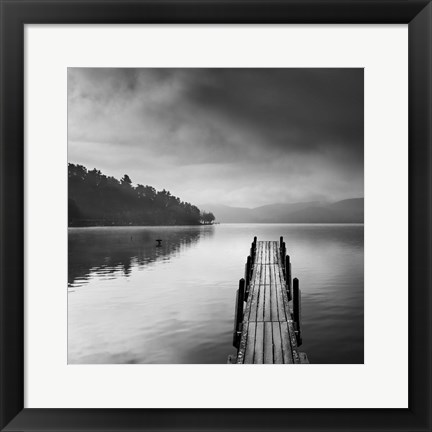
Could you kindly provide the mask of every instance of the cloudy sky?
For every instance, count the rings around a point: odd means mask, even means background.
[[[89,169],[98,168],[105,174],[119,178],[127,173],[133,182],[168,190],[183,200],[198,204],[224,204],[233,206],[254,207],[267,204],[319,200],[336,200],[363,196],[363,69],[141,69],[69,68],[68,73],[68,146],[69,162],[82,164]]]

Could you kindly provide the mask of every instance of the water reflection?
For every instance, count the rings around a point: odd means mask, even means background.
[[[168,260],[173,256],[177,256],[200,240],[213,235],[214,226],[189,226],[187,227],[125,227],[69,228],[68,254],[69,258],[68,273],[68,287],[75,288],[84,285],[92,278],[98,278],[102,280],[111,280],[122,276],[128,277],[133,267],[139,268],[157,261]]]
[[[245,261],[254,234],[261,240],[277,240],[283,234],[291,259],[294,276],[299,278],[302,291],[302,315],[303,349],[312,363],[363,363],[363,225],[222,224],[214,226],[188,227],[138,227],[69,229],[68,357],[68,362],[81,364],[152,363],[226,363],[227,355],[235,353],[232,343],[232,335],[236,289],[243,272]],[[162,239],[161,247],[157,247],[156,239]]]

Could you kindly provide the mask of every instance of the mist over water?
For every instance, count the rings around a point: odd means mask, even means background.
[[[283,234],[291,260],[293,277],[299,277],[302,294],[302,351],[306,352],[311,363],[363,363],[363,327],[364,322],[363,297],[364,288],[363,241],[363,225],[223,224],[211,226],[177,227],[125,227],[69,228],[68,320],[68,363],[172,363],[226,363],[228,354],[236,354],[232,344],[235,297],[238,281],[243,276],[245,263],[253,236],[258,236],[258,240],[277,240]],[[157,247],[156,239],[162,239],[161,247]]]

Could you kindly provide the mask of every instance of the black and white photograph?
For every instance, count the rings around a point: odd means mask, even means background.
[[[227,368],[239,364],[364,364],[364,69],[352,68],[71,68],[67,70],[68,212],[67,351],[68,364],[225,364]]]

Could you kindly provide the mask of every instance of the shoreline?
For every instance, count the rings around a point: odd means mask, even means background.
[[[276,222],[278,223],[266,222],[223,222],[219,223],[209,224],[185,225],[94,225],[68,226],[68,230],[70,228],[154,228],[161,227],[167,228],[190,227],[206,227],[218,225],[331,225],[340,225],[351,225],[353,226],[364,225],[364,222],[315,222],[311,223],[307,222]]]

